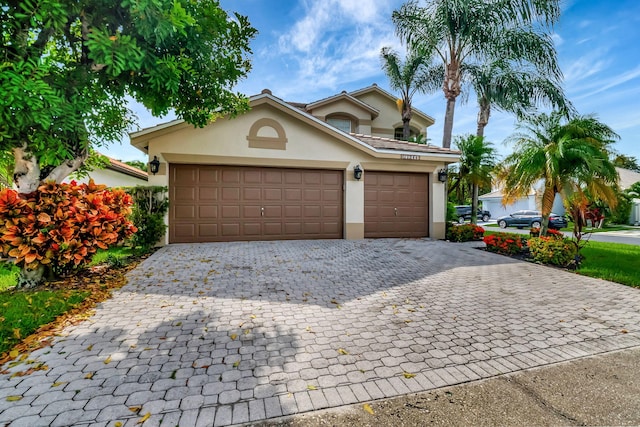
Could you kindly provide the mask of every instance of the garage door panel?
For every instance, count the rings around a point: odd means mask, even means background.
[[[200,224],[198,231],[199,235],[203,236],[212,237],[217,237],[218,235],[218,225],[214,223],[215,224],[211,224],[210,223],[206,224]]]
[[[226,220],[227,219],[239,219],[240,217],[240,206],[234,205],[223,205],[220,210],[221,212],[221,218]]]
[[[173,199],[174,203],[180,202],[184,202],[193,203],[197,200],[196,193],[196,188],[190,187],[192,188],[186,187],[181,187],[175,194]]]
[[[201,219],[213,219],[217,218],[218,214],[218,207],[214,205],[215,206],[205,205],[200,205],[198,208],[198,217]]]
[[[173,205],[170,211],[170,225],[169,234],[171,243],[183,242],[323,238],[342,238],[343,228],[343,171],[307,170],[251,167],[189,165],[170,165],[170,199]]]
[[[181,220],[188,219],[186,220],[191,220],[196,218],[195,211],[195,206],[191,206],[175,205],[173,208],[174,218]]]
[[[245,187],[242,192],[243,194],[243,200],[246,201],[254,201],[258,202],[262,199],[261,198],[262,189],[258,187]]]
[[[222,200],[226,202],[231,201],[237,201],[241,200],[241,189],[238,187],[225,187],[221,189],[222,191]]]
[[[365,237],[428,237],[428,174],[367,171],[365,178]]]

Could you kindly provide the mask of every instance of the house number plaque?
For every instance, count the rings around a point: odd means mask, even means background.
[[[420,156],[419,155],[415,155],[401,154],[401,159],[408,160],[420,160]]]

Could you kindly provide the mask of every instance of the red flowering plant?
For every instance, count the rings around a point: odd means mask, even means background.
[[[484,234],[485,230],[481,227],[474,224],[464,224],[458,225],[451,223],[447,230],[446,239],[455,242],[475,241],[479,241],[483,239]]]
[[[127,218],[131,211],[132,197],[120,189],[108,189],[103,185],[97,185],[92,181],[87,184],[78,184],[73,181],[68,184],[46,183],[30,194],[21,194],[11,189],[0,190],[0,250],[4,256],[12,258],[17,265],[25,270],[36,270],[45,267],[51,272],[57,273],[89,263],[98,249],[107,249],[111,245],[118,243],[135,233],[136,228]]]
[[[497,234],[492,234],[484,237],[483,241],[485,242],[487,250],[492,252],[509,255],[514,255],[520,253],[524,245],[521,235],[504,233],[499,233]]]
[[[547,237],[552,237],[558,239],[563,239],[564,235],[561,231],[549,228],[547,230]],[[531,228],[530,231],[530,237],[539,237],[540,233],[540,228]]]

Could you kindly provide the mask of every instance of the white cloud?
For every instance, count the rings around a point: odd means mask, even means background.
[[[612,77],[606,80],[599,80],[597,84],[597,89],[591,91],[583,94],[575,98],[577,99],[588,98],[605,91],[609,91],[609,90],[626,83],[639,77],[640,77],[640,65],[634,69]]]

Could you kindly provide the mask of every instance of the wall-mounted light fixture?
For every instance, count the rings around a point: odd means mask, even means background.
[[[155,157],[154,155],[154,159],[151,161],[149,163],[150,168],[150,172],[154,175],[156,175],[157,174],[159,170],[160,162],[156,155]]]
[[[356,165],[354,168],[354,177],[356,180],[360,180],[362,177],[363,171],[360,166],[361,165]]]
[[[447,182],[447,178],[448,174],[447,169],[440,169],[438,172],[438,181],[443,183],[446,182]]]

